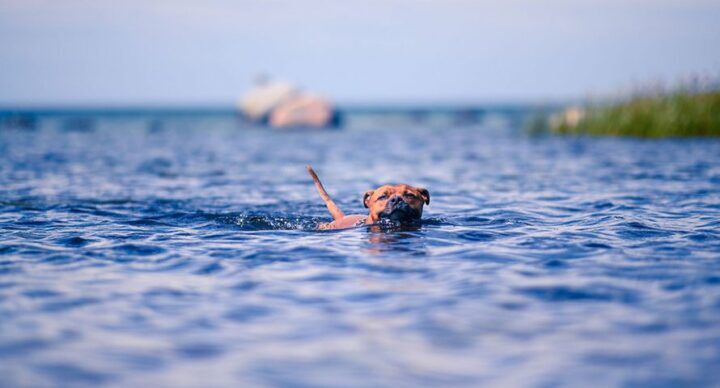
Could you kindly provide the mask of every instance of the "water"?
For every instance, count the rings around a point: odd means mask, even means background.
[[[108,117],[80,123],[57,118],[40,121],[35,130],[2,130],[0,142],[0,386],[114,385],[129,386],[208,386],[237,385],[348,386],[485,385],[504,386],[711,385],[720,380],[720,140],[654,140],[529,137],[497,120],[481,125],[354,128],[331,132],[289,133],[239,128],[234,119],[221,116],[164,118]],[[432,196],[420,230],[376,233],[365,228],[317,233],[315,225],[330,218],[303,167],[310,162],[345,213],[363,212],[361,193],[386,182],[404,182],[428,188]]]

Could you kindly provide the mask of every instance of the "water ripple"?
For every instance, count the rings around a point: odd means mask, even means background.
[[[337,385],[356,382],[358,386],[433,385],[711,385],[720,379],[720,196],[720,142],[713,140],[657,140],[528,137],[480,128],[419,129],[294,133],[238,129],[233,118],[167,120],[158,131],[137,118],[96,119],[90,124],[47,122],[34,131],[0,131],[0,371],[7,386],[122,385]],[[316,232],[315,227],[330,218],[303,169],[312,162],[342,209],[362,213],[361,193],[384,182],[408,182],[427,187],[433,195],[419,230],[373,230],[363,227],[340,231]],[[373,153],[359,152],[358,145],[373,142]]]

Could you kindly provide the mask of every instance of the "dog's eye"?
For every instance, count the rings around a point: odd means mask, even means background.
[[[387,199],[387,195],[386,194],[384,194],[380,196],[379,195],[378,200],[383,200]]]
[[[408,198],[416,198],[416,196],[414,194],[410,193],[405,193],[404,196]]]

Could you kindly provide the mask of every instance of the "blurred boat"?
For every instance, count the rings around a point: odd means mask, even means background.
[[[324,128],[338,126],[339,122],[337,111],[328,100],[316,95],[304,92],[288,82],[280,81],[269,81],[263,77],[256,82],[256,86],[245,94],[239,101],[238,108],[243,118],[253,123],[278,128],[292,128],[296,127],[309,128]]]
[[[310,127],[317,128],[337,126],[337,115],[330,103],[321,97],[307,94],[308,95],[299,95],[284,102],[275,108],[270,114],[269,123],[270,127]]]

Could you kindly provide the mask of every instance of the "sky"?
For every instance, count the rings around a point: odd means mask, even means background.
[[[720,0],[508,0],[504,1],[462,0],[413,1],[397,0],[330,1],[310,0],[205,1],[175,0],[0,0],[0,106],[51,105],[106,106],[121,105],[232,105],[260,73],[290,81],[339,103],[494,103],[556,101],[606,95],[658,80],[672,81],[695,74],[720,74]]]

